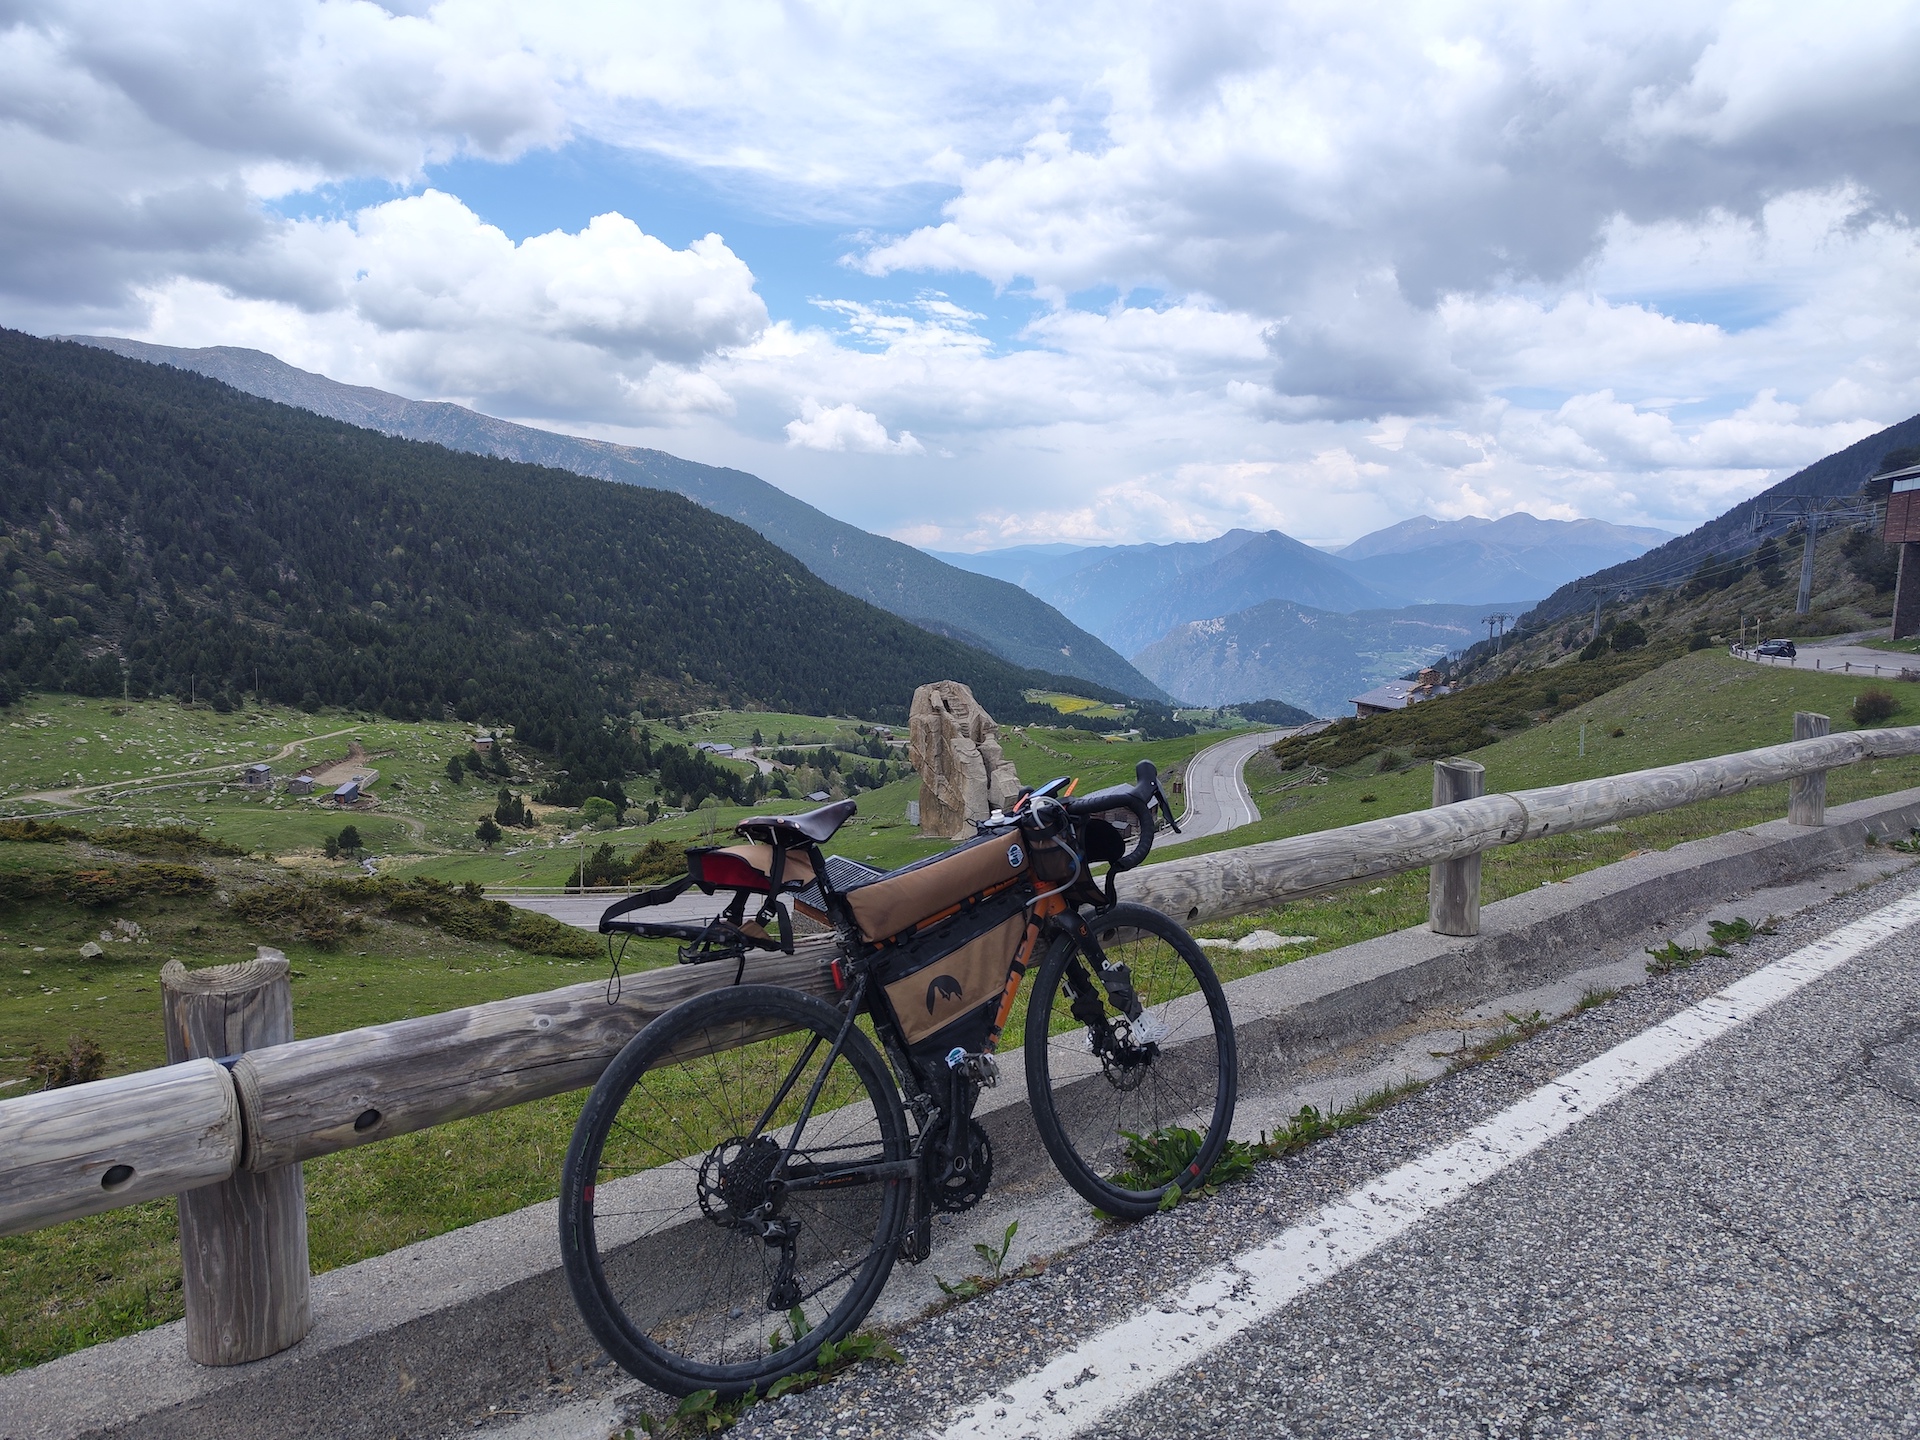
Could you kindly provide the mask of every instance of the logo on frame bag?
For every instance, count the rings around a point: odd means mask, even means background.
[[[1007,860],[1011,868],[1017,869],[1023,864],[1024,854],[1022,847],[1016,843],[1009,846],[1007,852]]]
[[[949,975],[940,975],[930,982],[927,989],[926,1002],[928,1013],[932,1014],[941,1000],[957,1000],[963,998],[963,990],[957,979]]]

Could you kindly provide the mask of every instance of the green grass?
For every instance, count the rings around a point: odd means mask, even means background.
[[[1469,754],[1487,766],[1488,792],[1533,788],[1674,763],[1789,741],[1796,709],[1829,714],[1836,732],[1854,728],[1844,717],[1853,697],[1873,680],[1753,665],[1705,650],[1680,657],[1608,694]],[[1598,829],[1492,849],[1483,856],[1482,900],[1488,904],[1641,853],[1785,817],[1786,785],[1775,785]],[[1266,756],[1249,765],[1249,783],[1264,818],[1253,826],[1165,853],[1164,860],[1313,832],[1428,807],[1431,800],[1431,765],[1393,757],[1399,768],[1379,773],[1377,755],[1309,784],[1310,771],[1283,771]],[[1425,922],[1427,874],[1417,871],[1214,924],[1195,926],[1195,934],[1235,939],[1258,929],[1317,936],[1313,944],[1250,958],[1213,948],[1207,953],[1225,977],[1299,959]],[[1920,786],[1920,757],[1877,762],[1828,772],[1830,806]],[[1889,724],[1920,723],[1920,686],[1892,685],[1902,707]],[[1586,756],[1579,754],[1581,723],[1586,723]]]
[[[1039,691],[1026,691],[1025,698],[1034,703],[1048,705],[1064,716],[1086,715],[1109,719],[1121,719],[1127,712],[1121,707],[1105,703],[1086,697],[1059,692]]]
[[[116,1074],[162,1060],[156,972],[169,954],[198,965],[246,958],[263,939],[210,897],[143,897],[102,912],[41,900],[0,909],[0,1083],[22,1078],[27,1050],[83,1032],[101,1040]],[[1743,664],[1716,652],[1695,652],[1617,690],[1475,751],[1494,791],[1558,783],[1769,744],[1789,738],[1794,709],[1826,712],[1843,731],[1847,707],[1866,680]],[[544,1101],[308,1163],[314,1265],[324,1270],[551,1197],[579,1096]],[[16,1368],[178,1315],[178,1261],[172,1202],[158,1202],[0,1241],[0,1370]],[[335,951],[292,943],[296,1033],[307,1036],[600,977],[601,963],[536,956],[377,918]],[[1483,897],[1490,902],[1643,851],[1785,815],[1785,787],[1774,787],[1620,825],[1488,852]],[[1169,859],[1426,807],[1431,794],[1429,765],[1374,755],[1313,785],[1269,762],[1249,770],[1264,817],[1257,826],[1170,852]],[[1210,948],[1207,955],[1226,980],[1423,922],[1427,879],[1417,871],[1196,930],[1232,940],[1259,927],[1316,937],[1311,945],[1262,954]],[[1001,736],[1024,781],[1079,774],[1082,791],[1129,780],[1142,754],[1169,770],[1220,735],[1118,745],[1084,731],[1034,728]],[[905,826],[905,804],[918,795],[911,779],[859,797],[860,815],[838,838],[838,852],[890,866],[940,848]],[[472,852],[417,856],[418,870],[447,879],[560,884],[577,851],[541,848],[516,857]],[[1830,773],[1830,804],[1920,785],[1920,759]],[[0,874],[73,865],[81,845],[0,843]],[[654,834],[689,843],[704,837],[705,815],[593,837],[637,845]],[[108,959],[83,963],[77,949],[117,917],[141,924],[147,944],[107,942]],[[214,864],[235,885],[275,878],[281,869],[255,858]],[[1892,685],[1904,708],[1891,723],[1920,719],[1920,689]],[[56,713],[69,702],[54,696],[8,715]],[[221,806],[169,810],[173,818],[200,819]],[[720,836],[744,810],[711,815]],[[1020,1036],[1025,997],[1008,1030],[1010,1047]],[[1587,722],[1587,755],[1578,755],[1581,721]],[[117,807],[99,820],[129,820]],[[420,766],[433,757],[423,736]]]

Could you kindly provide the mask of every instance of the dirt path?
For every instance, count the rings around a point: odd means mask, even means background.
[[[200,768],[147,776],[129,780],[22,794],[11,798],[15,803],[30,802],[53,804],[73,809],[89,808],[82,799],[106,792],[119,794],[162,785],[168,782],[233,771],[253,762],[241,760]],[[289,742],[263,763],[270,763],[287,758],[301,747],[352,733],[361,727],[355,726]]]

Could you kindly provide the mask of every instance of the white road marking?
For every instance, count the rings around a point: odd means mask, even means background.
[[[1775,962],[1543,1086],[1456,1141],[1362,1185],[1261,1246],[1247,1251],[1075,1347],[1000,1392],[983,1397],[937,1433],[947,1440],[1057,1440],[1077,1433],[1271,1317],[1300,1295],[1325,1282],[1622,1096],[1804,987],[1920,920],[1918,892]]]

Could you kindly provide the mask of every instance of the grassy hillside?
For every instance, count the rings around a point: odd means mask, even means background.
[[[1750,542],[1739,552],[1702,564],[1667,587],[1627,595],[1608,594],[1601,610],[1601,631],[1611,647],[1614,630],[1630,622],[1641,630],[1654,651],[1731,644],[1745,631],[1750,643],[1758,637],[1810,637],[1860,633],[1888,625],[1898,561],[1898,550],[1881,542],[1871,526],[1824,530],[1817,539],[1810,613],[1796,614],[1803,531]],[[1592,642],[1592,597],[1581,612],[1545,622],[1539,610],[1523,617],[1520,626],[1496,645],[1482,639],[1445,667],[1449,677],[1475,684],[1523,671],[1572,666]]]
[[[1593,778],[1783,742],[1792,738],[1792,714],[1803,709],[1830,715],[1836,732],[1854,728],[1846,713],[1857,695],[1873,686],[1892,691],[1900,708],[1886,724],[1920,724],[1920,685],[1750,664],[1713,650],[1689,653],[1651,667],[1598,695],[1552,711],[1508,712],[1509,730],[1498,738],[1481,723],[1477,743],[1437,746],[1431,753],[1463,755],[1486,765],[1488,791],[1523,789]],[[1249,768],[1250,787],[1263,816],[1254,826],[1194,844],[1196,853],[1340,826],[1428,807],[1431,800],[1431,766],[1409,728],[1368,721],[1344,733],[1352,739],[1328,759],[1342,763],[1283,765],[1311,751],[1298,740],[1283,743]],[[1651,848],[1785,816],[1784,785],[1628,823],[1618,835],[1565,836],[1569,851],[1599,863],[1631,848]],[[1831,773],[1827,784],[1830,804],[1920,785],[1920,758]],[[1440,716],[1445,697],[1380,720]],[[1529,851],[1523,846],[1493,853],[1504,856]],[[1444,738],[1452,727],[1443,722],[1434,732]]]
[[[302,1036],[554,986],[604,973],[598,962],[568,951],[568,936],[471,939],[490,912],[462,900],[438,919],[405,903],[404,881],[381,892],[318,892],[340,909],[358,909],[360,927],[327,944],[286,936],[247,895],[281,893],[285,870],[258,858],[190,852],[176,858],[207,876],[204,887],[175,895],[137,890],[104,904],[67,896],[74,870],[131,872],[155,857],[77,840],[0,843],[0,951],[0,1095],[19,1092],[34,1045],[62,1050],[74,1034],[98,1039],[115,1071],[156,1063],[161,1053],[155,977],[165,955],[203,964],[245,957],[261,941],[281,944],[294,962],[295,1028]],[[1863,682],[1826,674],[1754,667],[1706,650],[1645,668],[1612,690],[1536,719],[1474,749],[1494,789],[1527,788],[1770,743],[1787,737],[1796,708],[1842,716]],[[310,1162],[306,1168],[316,1268],[323,1270],[550,1197],[580,1096],[565,1096]],[[0,1371],[178,1316],[178,1253],[173,1202],[158,1202],[0,1241]],[[103,746],[128,770],[161,745],[224,763],[298,737],[301,716],[287,711],[228,717],[136,707],[119,729],[107,704],[40,698],[0,729],[0,774],[25,765],[34,784],[72,778],[82,763],[71,751]],[[1255,827],[1172,852],[1183,856],[1425,807],[1431,790],[1428,765],[1383,742],[1333,769],[1268,760],[1249,772],[1265,818]],[[1785,814],[1784,786],[1661,816],[1489,853],[1484,880],[1491,901],[1626,855]],[[1228,978],[1422,921],[1426,877],[1419,872],[1200,930],[1233,938],[1262,927],[1315,938],[1282,952],[1209,952]],[[1063,727],[1002,732],[1024,780],[1079,773],[1085,787],[1127,778],[1142,752],[1171,770],[1219,732],[1138,746]],[[835,848],[886,865],[930,851],[903,823],[911,780],[859,796],[861,812]],[[416,874],[561,883],[572,852],[540,840],[519,855],[429,854],[420,841]],[[356,733],[397,753],[382,762],[400,776],[428,776],[437,745],[454,733],[322,715],[315,726],[358,725]],[[697,716],[689,723],[720,739],[772,728],[824,740],[836,721],[771,713]],[[1920,760],[1830,774],[1833,803],[1920,784]],[[160,806],[227,834],[252,812],[212,789],[206,804]],[[697,838],[709,821],[722,832],[736,810],[672,819],[620,838]],[[1893,685],[1903,707],[1892,723],[1920,719],[1920,686]],[[83,960],[77,948],[106,930],[103,960]],[[339,882],[347,870],[315,859],[303,871]],[[121,806],[80,823],[126,818]]]
[[[1017,720],[1028,708],[1022,692],[1050,678],[937,636],[838,591],[748,529],[674,495],[402,441],[246,396],[199,376],[90,349],[0,331],[0,683],[97,695],[262,696],[284,705],[347,705],[401,719],[454,715],[511,722],[525,744],[555,753],[576,778],[614,779],[633,765],[602,719],[720,700],[808,712],[903,717],[914,685],[942,677],[965,680],[996,715]]]

